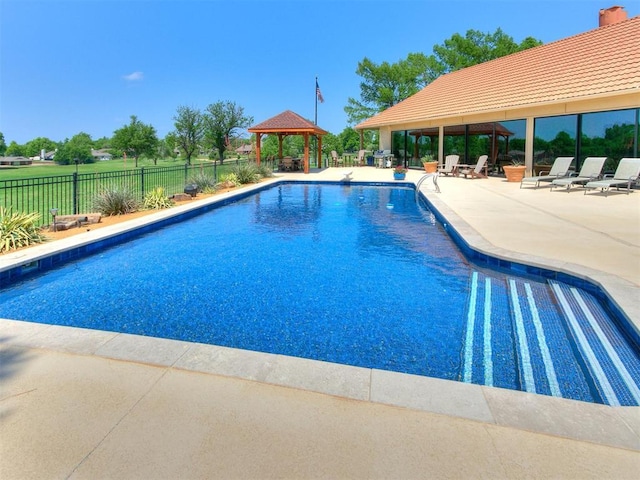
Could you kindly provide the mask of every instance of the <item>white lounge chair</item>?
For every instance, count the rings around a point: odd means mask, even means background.
[[[567,176],[569,173],[569,168],[574,157],[557,157],[551,167],[550,171],[546,172],[541,172],[541,175],[530,177],[526,177],[521,180],[520,189],[524,184],[533,183],[535,188],[539,186],[541,182],[550,182],[556,179]]]
[[[609,191],[612,187],[616,187],[617,191],[621,186],[626,186],[627,194],[630,193],[632,184],[638,181],[638,177],[640,176],[640,158],[622,158],[612,178],[607,178],[607,174],[602,180],[588,182],[585,186],[585,195],[589,189],[601,189],[607,197]]]
[[[557,187],[565,187],[568,193],[573,185],[583,185],[591,181],[598,179],[601,175],[602,169],[607,157],[587,157],[584,161],[580,170],[577,176],[570,176],[554,180],[551,182],[550,191]]]
[[[489,155],[481,155],[478,159],[477,163],[474,168],[470,167],[465,169],[459,170],[459,175],[463,175],[466,179],[468,174],[473,178],[487,178],[487,172],[486,163]],[[483,168],[485,171],[484,175],[482,172]]]
[[[459,160],[459,155],[447,155],[445,158],[445,165],[438,169],[438,173],[446,175],[451,174],[455,174],[457,169],[457,165]]]

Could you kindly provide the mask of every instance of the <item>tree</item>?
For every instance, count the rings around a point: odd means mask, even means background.
[[[11,141],[9,145],[6,149],[5,154],[7,156],[15,156],[13,157],[21,156],[25,156],[25,150],[24,146],[17,144],[17,142],[13,141]]]
[[[155,129],[152,125],[145,124],[138,120],[136,116],[132,114],[129,124],[115,131],[112,140],[113,147],[121,150],[135,158],[135,167],[138,167],[138,159],[140,155],[146,155],[152,158],[155,153],[156,146],[158,141]]]
[[[55,142],[45,137],[38,137],[30,141],[25,144],[25,155],[29,157],[34,157],[40,155],[42,150],[49,151],[55,150],[58,146]]]
[[[244,108],[235,104],[235,102],[225,101],[220,101],[208,106],[203,116],[204,134],[204,144],[206,148],[213,150],[217,150],[220,161],[223,164],[224,156],[224,152],[230,144],[229,140],[231,136],[235,135],[237,130],[249,127],[253,121],[253,117],[244,115]]]
[[[6,151],[7,147],[4,136],[2,132],[0,132],[0,156],[4,156],[4,155]]]
[[[409,97],[430,83],[441,75],[543,44],[540,41],[528,36],[519,45],[509,36],[504,33],[498,28],[494,34],[484,34],[475,30],[468,30],[464,38],[456,33],[442,45],[433,46],[433,54],[428,57],[421,53],[410,53],[406,59],[393,64],[385,62],[378,65],[365,57],[358,65],[356,73],[362,77],[360,99],[349,98],[345,109],[350,123],[357,123],[386,109]]]
[[[93,142],[89,134],[81,132],[69,139],[66,139],[59,147],[54,158],[55,163],[62,165],[67,165],[75,163],[77,159],[78,163],[92,163],[94,159],[91,153]]]
[[[174,145],[184,152],[187,165],[190,165],[192,155],[196,152],[199,147],[203,137],[203,115],[198,109],[186,106],[181,106],[177,108],[177,113],[174,117],[174,122],[175,130],[168,139],[170,145]]]

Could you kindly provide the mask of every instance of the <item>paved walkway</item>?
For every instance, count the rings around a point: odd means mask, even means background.
[[[5,320],[0,322],[0,478],[132,478],[532,478],[636,478],[640,463],[640,408],[615,408],[466,384],[175,341]],[[640,194],[600,196],[517,188],[498,179],[476,180],[440,178],[440,195],[423,189],[430,200],[474,246],[499,255],[557,267],[598,281],[625,310],[636,326],[640,324],[636,305],[640,267]],[[289,174],[292,178],[339,180],[350,170],[354,180],[389,180],[391,171],[364,167],[323,170],[309,175]],[[2,262],[26,260],[24,255],[1,258]],[[411,171],[408,179],[417,180],[421,174]]]

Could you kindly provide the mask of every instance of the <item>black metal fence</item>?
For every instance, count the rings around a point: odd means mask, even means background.
[[[192,165],[161,167],[142,167],[134,170],[81,174],[77,173],[54,176],[24,179],[0,180],[0,204],[13,212],[40,213],[40,225],[49,224],[52,220],[50,209],[57,208],[57,215],[67,215],[91,212],[94,197],[101,191],[107,188],[117,186],[122,187],[126,186],[142,200],[147,193],[157,187],[163,187],[167,195],[183,192],[185,185],[192,176],[202,172],[217,177],[217,164]]]

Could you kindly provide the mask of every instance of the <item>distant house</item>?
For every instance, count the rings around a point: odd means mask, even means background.
[[[0,157],[0,165],[5,166],[10,166],[31,165],[32,163],[32,159],[22,156],[10,156],[8,157]]]
[[[240,154],[249,154],[253,151],[253,147],[251,145],[247,144],[245,144],[235,149],[236,152]]]
[[[105,149],[96,150],[92,149],[91,153],[94,158],[95,159],[100,161],[111,160],[114,156]]]
[[[55,154],[56,154],[56,150],[48,152],[45,152],[43,159],[42,157],[42,160],[46,160],[50,161],[54,160]]]

